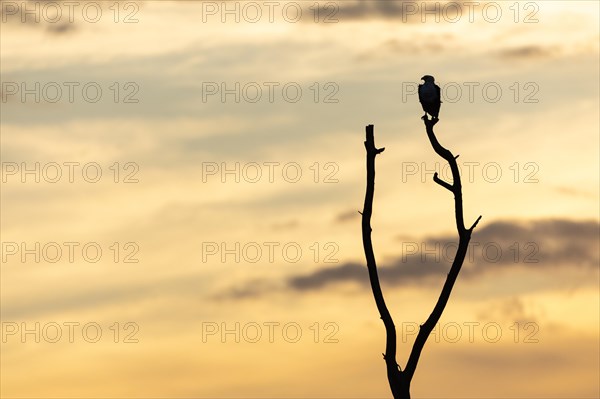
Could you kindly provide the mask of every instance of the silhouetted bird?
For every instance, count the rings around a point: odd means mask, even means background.
[[[419,100],[425,113],[424,117],[426,117],[427,113],[431,115],[433,119],[438,119],[439,112],[441,104],[441,96],[440,87],[435,84],[434,76],[426,75],[421,78],[425,83],[418,86],[418,90]]]

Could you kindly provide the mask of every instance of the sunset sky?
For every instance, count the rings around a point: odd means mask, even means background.
[[[360,218],[365,192],[365,125],[374,124],[376,145],[386,149],[376,160],[373,241],[384,293],[398,331],[398,362],[403,369],[419,326],[432,310],[453,259],[457,238],[452,195],[431,180],[435,170],[451,181],[445,161],[435,154],[426,136],[416,90],[422,75],[434,75],[443,92],[440,121],[434,129],[440,142],[460,157],[466,225],[483,215],[472,237],[470,252],[439,325],[426,344],[412,384],[413,398],[596,398],[600,396],[600,274],[599,3],[595,1],[418,2],[406,1],[86,1],[62,2],[1,0],[0,50],[1,54],[1,287],[0,397],[20,398],[391,398],[384,364],[385,332],[371,293],[362,245]]]

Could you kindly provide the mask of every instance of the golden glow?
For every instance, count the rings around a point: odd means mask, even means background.
[[[382,358],[385,334],[367,284],[367,277],[310,289],[294,286],[292,278],[353,263],[364,265],[359,214],[364,198],[364,125],[375,124],[376,144],[387,149],[378,159],[373,222],[374,247],[380,267],[409,267],[398,262],[408,242],[427,250],[435,239],[456,237],[451,195],[432,182],[433,169],[445,167],[427,142],[414,89],[422,74],[434,74],[445,95],[436,132],[441,142],[461,157],[466,224],[484,215],[476,232],[502,222],[533,228],[541,220],[599,223],[598,2],[520,2],[517,24],[511,2],[499,2],[504,16],[497,24],[484,20],[477,6],[475,21],[421,23],[418,15],[407,21],[377,12],[376,2],[370,2],[371,16],[349,11],[350,2],[336,2],[338,23],[315,23],[307,2],[301,22],[287,23],[278,7],[273,21],[221,23],[219,14],[202,18],[206,2],[120,2],[119,20],[135,9],[138,23],[114,23],[114,5],[103,3],[103,18],[95,25],[79,18],[62,32],[48,22],[20,24],[17,14],[2,22],[0,40],[2,59],[1,147],[3,179],[1,193],[2,260],[1,281],[2,343],[0,393],[1,397],[78,398],[118,397],[229,398],[390,397]],[[506,237],[503,248],[516,262],[488,262],[479,250],[459,279],[435,337],[427,343],[413,382],[413,397],[466,398],[594,398],[600,394],[598,375],[598,249],[587,235],[584,248],[568,247],[570,231],[538,231],[530,237],[541,254],[554,254],[535,263],[525,262],[528,241],[517,243],[518,257]],[[404,367],[414,336],[411,330],[430,314],[449,264],[445,258],[432,279],[384,282],[384,293],[399,332],[398,362]],[[263,96],[256,104],[228,95],[222,104],[219,93],[203,99],[207,83],[258,84]],[[59,82],[64,91],[59,102],[33,101],[34,95],[7,94],[8,84]],[[42,171],[40,183],[20,168],[59,163],[63,177],[56,183]],[[98,103],[83,101],[80,87],[94,81],[104,90]],[[86,182],[81,173],[84,164],[99,164],[103,174],[97,183]],[[285,101],[282,87],[288,82],[302,87],[302,98],[296,103]],[[486,100],[485,85],[503,90],[497,102]],[[123,103],[134,82],[139,103]],[[22,250],[34,248],[40,242],[40,263]],[[78,82],[72,104],[64,82]],[[267,82],[276,82],[274,102],[268,100]],[[239,163],[240,178],[221,172]],[[64,162],[77,162],[73,183]],[[496,340],[483,328],[499,328],[503,336]],[[538,22],[522,23],[531,6]],[[88,261],[97,246],[103,251],[97,262]],[[240,261],[221,250],[236,248]],[[450,335],[458,328],[462,338],[453,343]],[[68,256],[70,242],[75,242],[73,262]],[[89,343],[98,325],[103,335]],[[57,325],[62,336],[52,344]],[[57,246],[63,254],[52,263]],[[235,331],[222,337],[223,326]],[[115,81],[120,90],[115,104]]]

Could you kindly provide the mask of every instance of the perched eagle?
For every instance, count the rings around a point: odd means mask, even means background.
[[[420,79],[426,83],[419,85],[418,90],[419,100],[425,113],[425,118],[429,113],[433,119],[438,119],[439,112],[441,104],[441,100],[440,87],[435,84],[434,76],[426,75]]]

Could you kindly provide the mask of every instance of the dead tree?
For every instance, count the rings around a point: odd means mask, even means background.
[[[435,172],[433,179],[436,183],[454,194],[456,225],[459,237],[458,248],[453,262],[435,307],[425,322],[421,325],[405,368],[402,370],[396,360],[396,329],[392,318],[386,305],[380,285],[372,243],[371,235],[372,229],[370,224],[375,184],[375,156],[383,152],[385,148],[376,148],[374,141],[374,126],[369,124],[366,128],[366,139],[365,143],[366,153],[367,185],[364,206],[362,214],[362,232],[363,244],[371,286],[376,305],[386,330],[386,349],[383,355],[386,365],[388,380],[394,399],[410,399],[410,385],[416,369],[421,352],[431,332],[439,320],[447,303],[465,258],[472,232],[481,218],[480,215],[469,229],[465,228],[463,218],[462,191],[460,175],[455,156],[438,142],[433,130],[434,125],[440,120],[436,119],[429,120],[425,115],[424,121],[428,138],[435,152],[449,163],[453,178],[452,184],[441,180]]]

